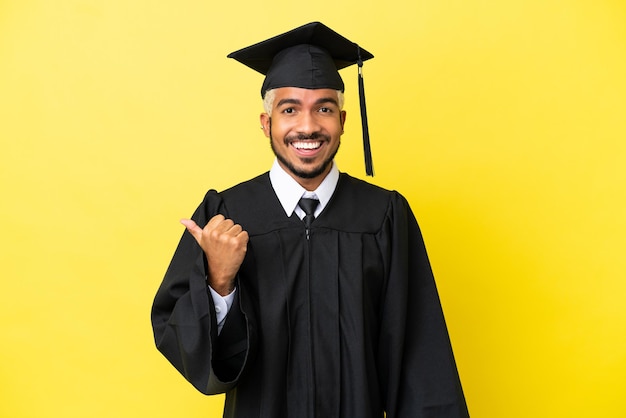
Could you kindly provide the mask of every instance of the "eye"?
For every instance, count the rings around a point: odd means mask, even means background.
[[[293,107],[289,107],[284,109],[280,112],[283,113],[287,114],[291,114],[295,113],[295,109]]]
[[[321,107],[319,110],[319,112],[324,113],[331,113],[333,110],[329,107]]]

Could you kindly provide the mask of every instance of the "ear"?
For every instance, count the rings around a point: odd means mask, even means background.
[[[345,121],[346,121],[346,111],[344,110],[340,112],[340,124],[341,122],[342,133],[343,133]]]
[[[261,129],[262,129],[266,137],[270,138],[270,126],[271,120],[270,116],[266,113],[261,113],[260,118]]]

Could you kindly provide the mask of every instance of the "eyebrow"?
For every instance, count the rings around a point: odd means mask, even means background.
[[[286,99],[282,99],[277,103],[276,107],[279,107],[286,104],[290,104],[301,105],[302,103],[300,100],[292,98],[284,98]],[[324,98],[320,98],[313,104],[318,105],[326,103],[331,103],[337,106],[338,106],[338,102],[337,99],[330,97],[322,97]]]
[[[290,98],[284,98],[286,99],[282,99],[277,103],[276,107],[279,107],[286,104],[297,104],[295,105],[301,104],[301,101],[296,99]]]

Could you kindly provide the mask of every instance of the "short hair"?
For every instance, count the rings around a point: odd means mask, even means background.
[[[263,100],[263,104],[265,112],[271,117],[274,100],[276,92],[274,88],[266,91]],[[340,90],[336,90],[337,94],[337,101],[339,109],[342,110],[344,105],[345,99],[344,93]]]

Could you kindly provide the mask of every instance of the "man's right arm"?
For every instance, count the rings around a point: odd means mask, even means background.
[[[186,231],[182,237],[155,298],[152,310],[152,322],[156,346],[168,360],[201,392],[207,394],[221,393],[233,387],[244,367],[250,348],[248,329],[249,314],[244,314],[240,306],[241,290],[232,295],[233,303],[226,317],[221,322],[224,327],[218,337],[217,317],[214,302],[207,284],[209,276],[207,256],[214,258],[215,252],[206,253],[191,232]],[[194,215],[192,225],[204,225],[210,222],[209,217],[221,210],[221,199],[215,191],[210,191]],[[225,270],[224,265],[211,263],[212,271],[211,277],[219,279],[216,273]],[[235,288],[236,273],[226,281],[227,289]],[[213,224],[222,224],[223,216],[212,217]],[[245,244],[242,252],[241,246],[235,245],[242,259],[245,255]],[[247,234],[236,233],[240,237],[247,245]],[[232,265],[232,254],[225,265]],[[240,260],[234,264],[239,268]],[[230,227],[224,230],[234,232]],[[208,229],[198,227],[201,231]]]

